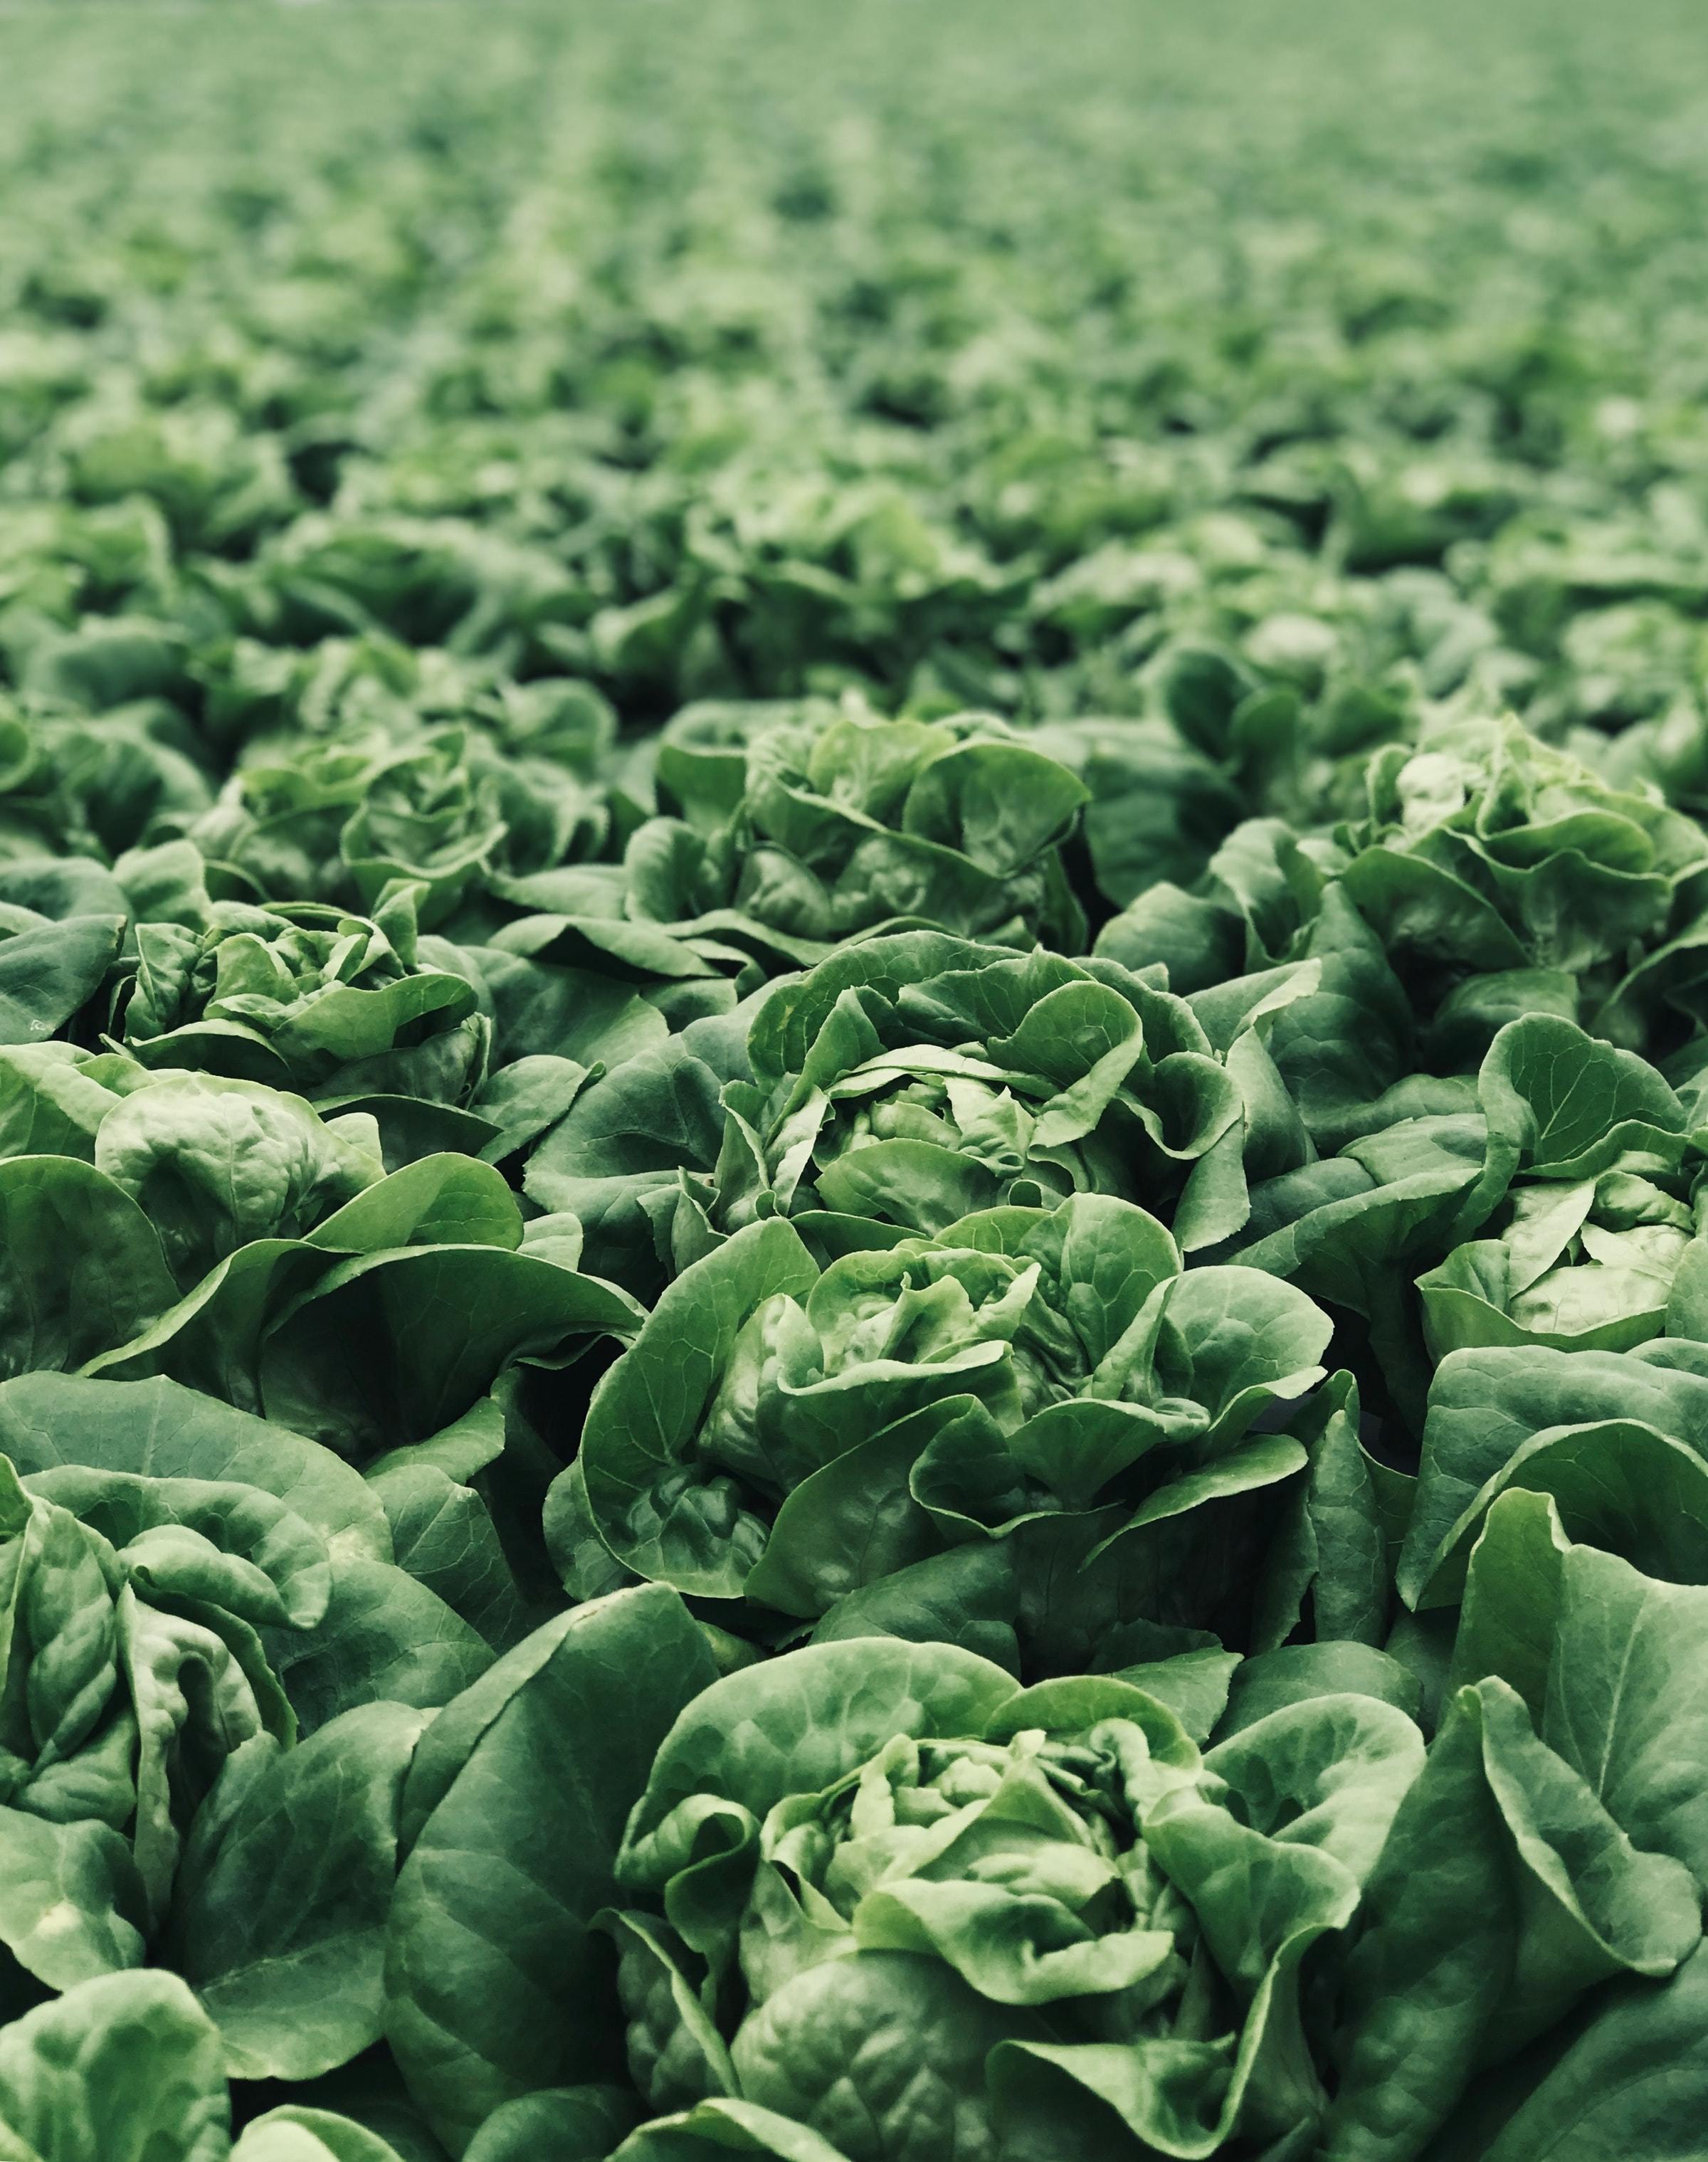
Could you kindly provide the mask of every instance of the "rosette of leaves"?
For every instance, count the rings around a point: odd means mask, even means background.
[[[705,1598],[744,1602],[733,1626],[765,1630],[767,1611],[807,1618],[912,1615],[911,1623],[979,1573],[980,1622],[1011,1662],[1057,1665],[1093,1613],[1197,1627],[1218,1618],[1239,1570],[1238,1503],[1303,1469],[1304,1448],[1253,1423],[1319,1381],[1331,1324],[1301,1292],[1255,1271],[1183,1268],[1177,1246],[1153,1217],[1110,1197],[1079,1195],[1051,1210],[1010,1208],[968,1218],[933,1239],[846,1255],[821,1272],[786,1222],[754,1225],[688,1268],[664,1293],[634,1346],[602,1381],[587,1418],[579,1458],[547,1501],[547,1536],[572,1589],[598,1588],[612,1564]]]
[[[703,724],[665,729],[656,770],[660,796],[679,813],[648,821],[630,838],[626,854],[629,913],[642,920],[737,933],[744,924],[825,948],[853,936],[915,922],[1000,943],[1026,946],[1039,938],[1070,951],[1084,943],[1084,922],[1059,857],[1088,792],[1065,767],[992,718],[969,714],[943,721],[886,720],[865,711],[807,708],[742,731],[735,744],[707,740]]]
[[[614,818],[625,828],[636,817],[620,863],[580,862],[488,880],[489,908],[525,912],[497,926],[468,913],[448,928],[483,940],[470,964],[503,986],[510,979],[600,978],[640,988],[677,1026],[722,1012],[779,974],[820,963],[841,940],[911,922],[937,924],[1021,946],[1036,936],[1077,948],[1084,929],[1065,882],[1056,846],[1071,828],[1084,792],[1068,774],[992,722],[974,733],[940,723],[891,723],[815,701],[686,710],[665,732],[656,749],[654,793],[686,814],[647,817],[625,791],[613,791]]]
[[[858,944],[772,995],[757,1012],[747,1047],[754,1082],[725,1089],[726,1138],[714,1177],[716,1221],[732,1227],[765,1212],[791,1214],[830,1250],[887,1236],[885,1227],[932,1232],[972,1210],[1002,1203],[1032,1205],[1076,1191],[1106,1192],[1140,1202],[1172,1221],[1188,1251],[1224,1234],[1239,1218],[1248,1146],[1277,1170],[1309,1149],[1262,1050],[1256,1010],[1271,990],[1280,1005],[1299,984],[1267,985],[1229,1016],[1219,1042],[1183,1001],[1115,963],[1075,963],[1040,949],[1021,957],[926,933]],[[1227,1050],[1239,1037],[1253,1070],[1242,1075]]]
[[[1635,1048],[1646,1042],[1664,996],[1697,1021],[1688,984],[1704,972],[1698,924],[1708,896],[1708,841],[1695,822],[1669,808],[1657,793],[1617,791],[1567,754],[1544,744],[1517,723],[1457,723],[1416,747],[1386,746],[1370,761],[1368,818],[1343,836],[1350,856],[1340,875],[1352,898],[1409,977],[1427,1010],[1456,992],[1456,1010],[1501,996],[1513,972],[1539,972],[1575,996],[1574,1018]]]
[[[1295,2053],[1301,1966],[1310,1949],[1350,1919],[1385,1830],[1423,1757],[1420,1737],[1404,1714],[1368,1699],[1324,1698],[1278,1711],[1204,1758],[1157,1700],[1120,1681],[1067,1681],[1029,1692],[947,1649],[861,1643],[820,1648],[714,1687],[687,1711],[666,1742],[617,1858],[616,1935],[631,2070],[645,2108],[664,2117],[619,2149],[626,2158],[714,2151],[723,2121],[734,2120],[759,2154],[900,2159],[932,2137],[1002,2156],[1204,2156],[1236,2144],[1293,2138],[1319,2120],[1325,2097]],[[711,1746],[711,1718],[760,1719],[792,1700],[812,1705],[827,1733],[760,1763]],[[1265,1882],[1261,1904],[1229,1896],[1229,1874]]]
[[[1029,557],[997,562],[964,530],[958,504],[857,456],[844,472],[804,467],[792,452],[778,459],[745,414],[735,420],[736,435],[752,452],[650,494],[639,524],[625,504],[603,576],[621,580],[620,593],[592,615],[582,645],[586,662],[619,699],[664,707],[738,682],[789,692],[816,680],[901,682],[937,665],[960,687],[1013,678],[990,651],[1000,624],[1013,619],[1035,571]],[[911,407],[922,391],[935,417],[942,390],[917,379],[915,348],[893,361],[913,382],[900,394]],[[664,392],[669,368],[655,358],[643,364],[659,372],[643,403]],[[646,588],[636,590],[631,565],[647,562]],[[773,348],[786,373],[795,364]]]
[[[417,2101],[447,2145],[488,2162],[520,2162],[556,2130],[567,2154],[708,2156],[723,2149],[818,2162],[891,2162],[934,2143],[990,2155],[1196,2156],[1317,2125],[1327,2098],[1298,2035],[1302,1962],[1357,1912],[1360,1888],[1423,1754],[1417,1728],[1391,1705],[1350,1694],[1270,1706],[1204,1755],[1159,1697],[1114,1676],[1021,1687],[999,1668],[960,1648],[878,1637],[807,1648],[718,1679],[707,1638],[670,1593],[653,1585],[597,1601],[549,1625],[438,1721],[405,1792],[405,1862],[391,1922],[388,2038]],[[528,1851],[554,1915],[543,1930],[507,1872]],[[587,1736],[580,1779],[559,1777],[572,1717]],[[466,1892],[476,1881],[493,1888],[477,1927]],[[1266,1898],[1236,1893],[1255,1875]]]
[[[355,628],[383,629],[406,646],[447,648],[454,655],[475,654],[506,635],[523,672],[544,672],[551,666],[551,634],[577,623],[588,611],[583,581],[551,550],[464,519],[309,512],[271,537],[227,586],[227,600],[242,612],[241,628],[269,633],[274,643],[306,645]]]
[[[540,755],[589,780],[614,735],[615,719],[609,706],[588,684],[562,677],[537,677],[520,684],[505,672],[500,657],[402,643],[371,624],[356,634],[324,637],[306,646],[279,645],[243,635],[199,642],[191,666],[204,695],[199,718],[203,734],[217,744],[227,762],[271,764],[292,744],[311,739],[355,745],[386,741],[400,748],[442,723],[478,721],[506,749],[521,756]]]
[[[1681,1798],[1669,1733],[1644,1714],[1668,1674],[1666,1622],[1635,1571],[1593,1554],[1567,1564],[1582,1578],[1533,1632],[1506,1568],[1490,1569],[1496,1613],[1514,1625],[1455,1691],[1429,1752],[1407,1714],[1365,1688],[1375,1654],[1329,1643],[1250,1663],[1205,1748],[1167,1709],[1169,1659],[1147,1677],[1070,1677],[1029,1687],[962,1648],[877,1637],[811,1647],[718,1676],[713,1638],[661,1586],[615,1593],[551,1622],[441,1714],[410,1768],[387,1966],[389,2040],[419,2107],[447,2147],[484,2162],[526,2162],[541,2152],[704,2162],[731,2150],[792,2162],[901,2162],[931,2146],[1025,2162],[1320,2154],[1339,2162],[1414,2162],[1463,2097],[1473,2110],[1526,2092],[1579,2001],[1643,2004],[1669,2051],[1700,1985],[1688,1956],[1700,1942],[1700,1825]]]
[[[530,1157],[524,1183],[533,1200],[582,1218],[601,1267],[648,1288],[729,1231],[766,1214],[786,1214],[823,1255],[941,1230],[961,1216],[996,1204],[1041,1204],[1076,1191],[1110,1192],[1167,1217],[1187,1251],[1229,1235],[1244,1219],[1247,1183],[1306,1159],[1312,1148],[1267,1052],[1272,1034],[1312,981],[1308,970],[1284,969],[1224,1000],[1205,1026],[1184,1002],[1117,964],[976,945],[938,933],[911,932],[860,941],[728,1016],[706,1019],[607,1071]]]
[[[1194,886],[1159,882],[1103,928],[1096,950],[1135,967],[1161,961],[1177,991],[1202,994],[1247,970],[1316,958],[1324,972],[1319,1003],[1302,1005],[1276,1031],[1276,1061],[1319,1143],[1336,1146],[1384,1089],[1415,1072],[1472,1073],[1502,1026],[1527,1013],[1550,1013],[1658,1059],[1698,1028],[1708,849],[1700,826],[1643,786],[1623,791],[1512,722],[1441,724],[1419,744],[1386,744],[1368,764],[1368,815],[1327,833],[1298,835],[1276,820],[1251,820],[1228,837]]]
[[[527,876],[591,851],[603,835],[603,810],[588,785],[547,759],[502,756],[478,728],[442,728],[400,743],[381,739],[313,740],[302,749],[269,744],[265,755],[252,755],[233,772],[217,805],[189,830],[212,865],[238,878],[263,902],[311,900],[371,910],[394,880],[418,886],[417,919],[426,928],[437,926],[496,875]]]
[[[125,1048],[145,1065],[196,1068],[316,1096],[384,1093],[457,1104],[477,1090],[486,1072],[491,1025],[468,979],[418,958],[414,888],[397,887],[372,919],[314,903],[269,910],[242,902],[188,900],[184,921],[160,918],[138,922],[134,973],[120,991],[115,1020]]]

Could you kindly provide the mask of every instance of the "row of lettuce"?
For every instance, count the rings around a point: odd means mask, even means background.
[[[274,744],[218,789],[149,727],[18,715],[0,882],[0,1409],[6,1616],[0,1933],[18,2018],[0,2034],[0,2115],[31,2155],[218,2156],[232,2088],[255,2162],[697,2162],[734,2149],[790,2162],[1231,2155],[1382,2162],[1593,2153],[1645,2066],[1653,2155],[1700,2108],[1708,1825],[1698,1670],[1708,1635],[1708,1249],[1698,1230],[1708,838],[1650,786],[1622,788],[1521,728],[1454,716],[1372,759],[1357,807],[1239,822],[1192,879],[1131,882],[1126,797],[1086,730],[878,715],[853,702],[690,709],[640,751],[615,741],[596,692],[568,682],[518,690],[539,720],[525,752],[479,723]],[[1162,680],[1182,703],[1229,687],[1227,655],[1183,649]]]
[[[1698,26],[1663,0],[1512,18],[1451,0],[1428,41],[1351,7],[1292,11],[1284,39],[1216,11],[986,8],[648,8],[25,11],[7,18],[0,219],[0,2162],[1699,2162],[1708,2111],[1708,1287],[1699,1198],[1708,1127],[1708,728]]]

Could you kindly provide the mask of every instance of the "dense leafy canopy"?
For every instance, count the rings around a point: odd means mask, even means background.
[[[1691,8],[1354,8],[847,5],[213,8],[13,11],[0,42],[0,2162],[1699,2162],[1708,2107],[1708,405],[1700,333],[1704,68]]]

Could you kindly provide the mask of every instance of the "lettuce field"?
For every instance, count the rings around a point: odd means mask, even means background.
[[[0,2162],[1704,2162],[1708,2098],[1708,38],[1689,3],[841,0],[335,0],[314,7],[128,2],[0,15]]]

